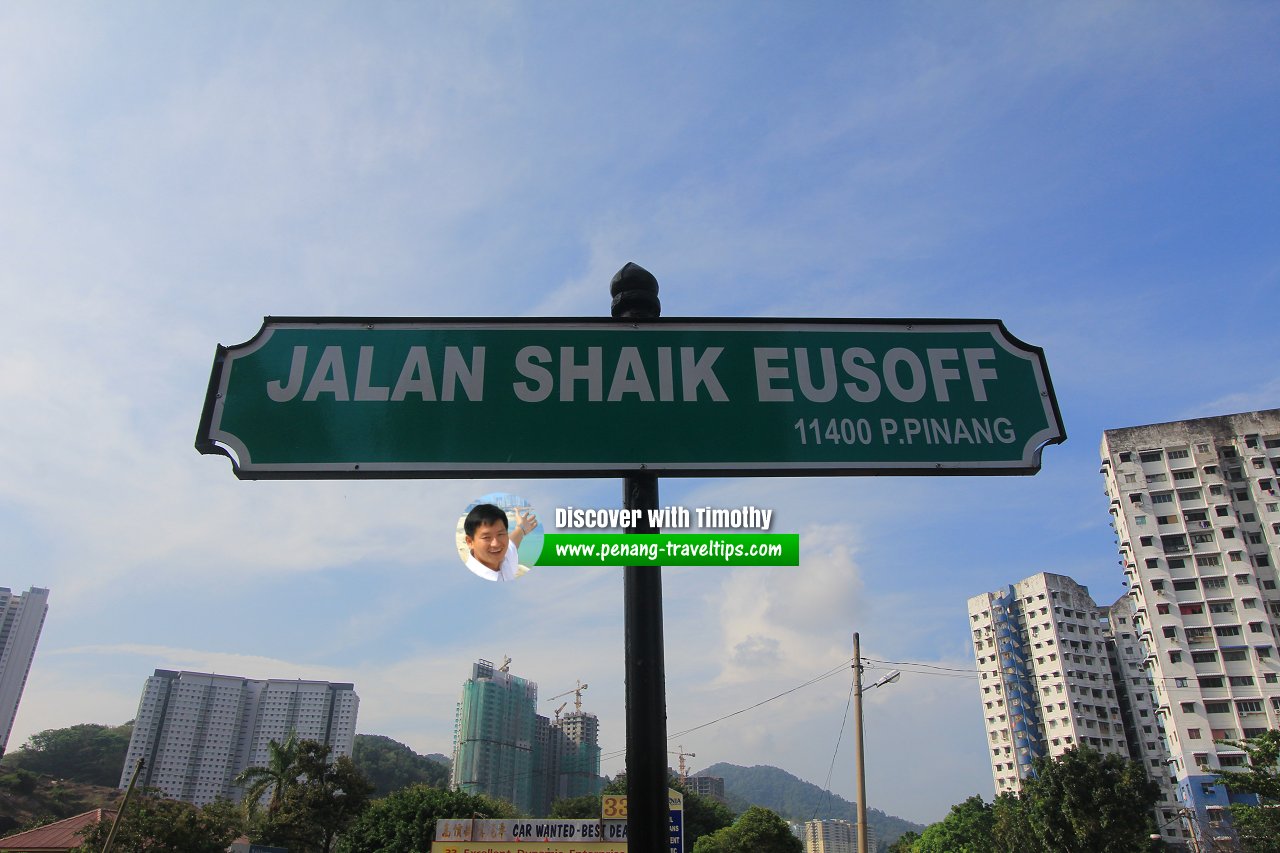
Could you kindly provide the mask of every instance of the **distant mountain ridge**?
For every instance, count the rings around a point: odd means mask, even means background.
[[[726,799],[736,808],[734,800],[771,809],[788,820],[801,822],[813,819],[840,819],[857,822],[856,804],[778,768],[766,765],[746,767],[721,762],[693,774],[721,777],[725,782]],[[868,808],[868,825],[874,829],[878,840],[890,844],[907,831],[922,832],[925,827],[873,808]]]

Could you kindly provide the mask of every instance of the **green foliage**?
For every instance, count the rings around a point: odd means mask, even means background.
[[[131,722],[115,727],[93,724],[80,724],[67,728],[45,730],[34,735],[17,751],[4,756],[3,765],[8,770],[20,769],[33,773],[94,785],[113,787],[118,786],[133,726]]]
[[[1151,811],[1159,795],[1158,786],[1150,781],[1141,765],[1113,754],[1104,756],[1089,747],[1073,747],[1054,760],[1040,759],[1034,763],[1035,778],[1024,781],[1021,800],[1029,810],[1028,819],[1043,849],[1057,853],[1129,853],[1150,848],[1149,835],[1154,829]]]
[[[274,812],[269,811],[258,831],[259,839],[264,843],[288,848],[293,853],[329,853],[339,835],[358,819],[368,806],[372,787],[346,755],[330,762],[330,748],[316,741],[302,740],[297,742],[297,752],[293,765],[296,781],[284,788]]]
[[[914,846],[921,836],[913,831],[907,831],[894,842],[885,849],[885,853],[914,853],[915,848]]]
[[[420,784],[397,791],[372,803],[344,834],[338,849],[344,853],[416,853],[430,849],[438,819],[471,818],[478,815],[489,818],[513,818],[518,816],[512,805],[480,795],[442,789]]]
[[[997,850],[993,839],[994,819],[992,808],[977,795],[970,797],[962,803],[953,806],[944,820],[927,827],[913,847],[913,853],[993,853]]]
[[[598,819],[601,814],[601,797],[597,795],[585,795],[580,797],[559,799],[552,803],[550,816],[554,818],[567,819]]]
[[[188,803],[139,797],[130,800],[123,814],[112,849],[134,853],[223,853],[240,832],[240,826],[224,807],[198,809]],[[84,841],[75,853],[99,853],[111,828],[111,821],[103,821],[82,832]]]
[[[424,784],[443,788],[449,786],[449,767],[416,753],[411,748],[388,737],[376,735],[356,735],[354,743],[352,758],[358,768],[374,786],[374,796],[383,796],[397,790],[417,784]]]
[[[1034,763],[1035,778],[1025,779],[1020,795],[1002,795],[989,807],[977,795],[953,807],[946,819],[927,828],[909,849],[914,853],[1130,853],[1154,849],[1149,835],[1155,830],[1151,811],[1158,797],[1158,787],[1148,779],[1141,765],[1112,754],[1105,756],[1087,747],[1073,747],[1055,759],[1039,759]]]
[[[699,838],[692,848],[693,853],[803,853],[803,844],[791,831],[788,825],[775,811],[757,806],[752,806],[731,825]]]
[[[1248,853],[1280,853],[1280,731],[1271,730],[1244,741],[1225,741],[1230,745],[1246,751],[1249,757],[1249,769],[1245,771],[1219,771],[1220,778],[1232,794],[1252,793],[1260,797],[1257,805],[1234,803],[1230,806],[1232,820],[1242,847]]]
[[[997,797],[992,806],[994,846],[1001,853],[1020,853],[1039,849],[1039,841],[1030,822],[1030,810],[1024,806],[1024,802],[1017,794],[1005,793]]]
[[[13,772],[0,775],[0,787],[23,794],[30,794],[36,789],[38,778],[35,774],[18,767]]]

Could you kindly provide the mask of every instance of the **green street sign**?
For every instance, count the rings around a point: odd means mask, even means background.
[[[516,476],[614,476],[640,471],[672,476],[933,474],[1031,474],[1039,470],[1041,448],[1066,439],[1042,350],[1011,337],[999,320],[776,320],[668,319],[629,321],[595,318],[510,320],[267,318],[259,334],[241,346],[218,347],[196,445],[201,452],[227,454],[241,479]]]

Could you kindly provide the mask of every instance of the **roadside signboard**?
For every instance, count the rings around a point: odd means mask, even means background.
[[[602,821],[603,837],[606,842],[627,839],[628,812],[626,795],[603,795],[602,800]],[[669,853],[684,853],[683,793],[668,788],[669,830]]]
[[[1042,351],[1011,336],[999,320],[772,320],[668,319],[627,322],[598,318],[491,321],[471,320],[268,318],[252,341],[217,351],[196,445],[203,452],[229,455],[241,479],[516,476],[616,476],[638,471],[668,476],[932,474],[1029,474],[1039,470],[1042,447],[1066,438]]]
[[[431,853],[627,853],[626,840],[616,844],[610,844],[605,841],[486,841],[431,841]]]
[[[570,820],[547,818],[521,818],[517,819],[442,819],[437,821],[435,841],[476,841],[540,843],[565,841],[582,842],[595,842],[602,838],[601,821],[597,819],[578,819]]]

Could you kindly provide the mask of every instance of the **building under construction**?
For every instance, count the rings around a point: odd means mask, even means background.
[[[513,803],[522,814],[536,817],[549,815],[554,799],[598,794],[602,788],[597,716],[581,711],[581,683],[576,691],[575,712],[561,716],[558,709],[553,719],[537,714],[537,684],[509,673],[509,660],[500,667],[482,659],[473,664],[471,677],[465,682],[456,712],[452,785],[461,790],[490,796]]]

